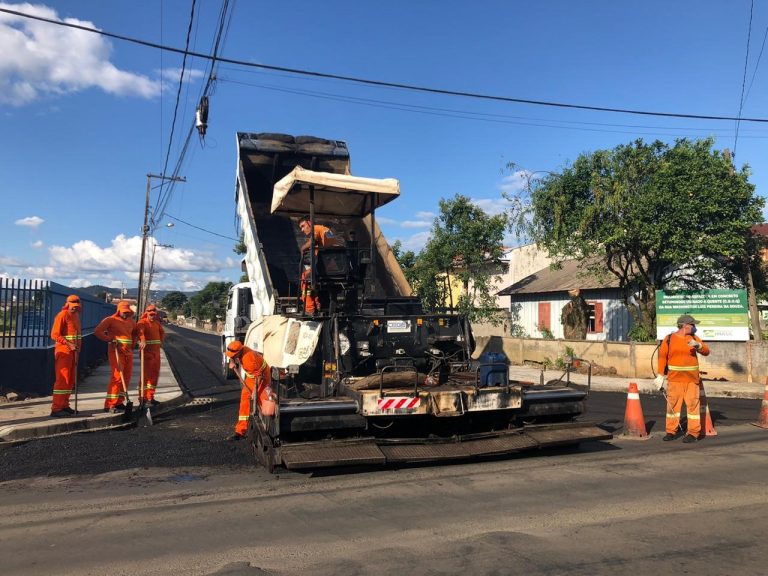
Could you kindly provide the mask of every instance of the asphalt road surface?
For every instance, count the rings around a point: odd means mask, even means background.
[[[765,481],[768,432],[744,423],[756,418],[760,401],[710,399],[719,435],[692,446],[660,442],[663,400],[643,398],[643,412],[655,437],[645,441],[621,439],[569,449],[481,462],[378,470],[327,471],[315,474],[282,472],[272,476],[254,465],[248,445],[223,441],[235,424],[236,404],[225,404],[212,410],[180,412],[150,427],[67,436],[33,442],[0,451],[0,571],[4,574],[286,574],[523,574],[534,575],[698,574],[766,574],[768,550],[761,535],[768,529],[768,486]],[[191,393],[226,401],[236,388],[218,377],[218,342],[214,336],[172,328],[165,350]],[[588,418],[621,432],[626,394],[593,394]]]

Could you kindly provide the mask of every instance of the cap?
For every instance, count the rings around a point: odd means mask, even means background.
[[[72,305],[78,307],[81,305],[80,299],[79,296],[75,295],[69,295],[66,300],[67,305]]]
[[[229,358],[233,358],[239,355],[242,351],[244,347],[241,341],[236,340],[227,345],[226,356]]]
[[[694,325],[700,323],[694,317],[688,314],[682,314],[677,320],[677,325]]]

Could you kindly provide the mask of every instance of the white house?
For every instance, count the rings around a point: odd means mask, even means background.
[[[551,270],[548,265],[516,281],[499,292],[498,297],[510,297],[509,309],[515,326],[524,334],[531,337],[551,336],[555,338],[563,338],[563,329],[560,319],[562,309],[570,299],[568,291],[577,288],[581,289],[581,295],[589,305],[591,310],[587,340],[627,341],[632,318],[623,303],[623,295],[614,276],[608,274],[602,279],[587,273],[579,267],[579,261],[565,261],[559,269]],[[522,261],[531,263],[535,258]]]

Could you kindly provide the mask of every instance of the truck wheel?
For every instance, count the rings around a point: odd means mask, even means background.
[[[232,370],[229,367],[227,359],[225,354],[222,350],[221,356],[222,360],[221,361],[221,375],[224,380],[232,380],[236,378],[236,376]]]
[[[271,446],[267,444],[268,441],[265,433],[254,423],[253,416],[250,421],[249,434],[253,449],[256,462],[264,467],[269,474],[273,474],[276,466],[274,450]]]

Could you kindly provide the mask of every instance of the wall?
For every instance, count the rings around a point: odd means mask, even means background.
[[[512,364],[521,365],[527,360],[539,362],[565,355],[565,346],[572,348],[577,356],[603,367],[612,367],[616,369],[616,375],[622,377],[653,378],[651,359],[655,370],[657,362],[656,343],[550,340],[476,335],[475,358],[485,351],[504,352]],[[700,357],[700,369],[707,374],[705,379],[737,382],[763,382],[768,374],[768,342],[752,341],[748,342],[709,342],[711,352],[708,357]]]

